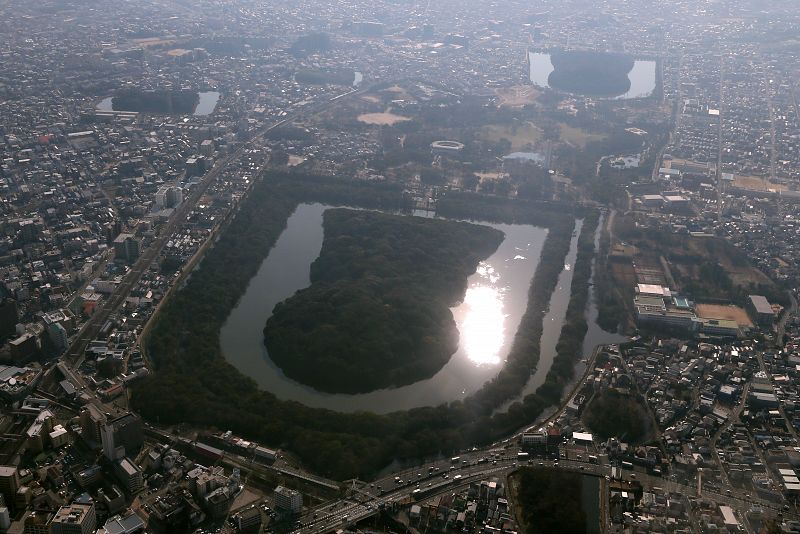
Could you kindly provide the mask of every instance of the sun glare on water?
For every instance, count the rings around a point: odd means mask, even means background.
[[[463,323],[461,338],[467,357],[476,364],[483,365],[495,365],[501,362],[500,352],[504,341],[505,325],[505,316],[503,312],[503,298],[502,291],[493,285],[500,279],[499,275],[491,266],[482,263],[477,270],[482,279],[481,283],[468,288],[465,297],[466,312]]]

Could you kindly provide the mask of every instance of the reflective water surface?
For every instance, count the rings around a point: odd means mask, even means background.
[[[209,91],[207,92],[200,92],[198,104],[193,114],[197,116],[202,116],[211,114],[215,109],[221,94],[215,91]],[[106,97],[97,104],[96,109],[100,111],[120,111],[113,109],[112,97]]]
[[[217,104],[220,97],[220,93],[215,91],[199,92],[199,101],[193,115],[201,116],[212,114]]]
[[[503,300],[499,289],[489,286],[478,286],[467,289],[464,302],[465,313],[461,323],[461,342],[468,359],[477,364],[497,365],[501,360],[500,354],[505,334],[505,328],[504,324],[506,316],[503,312]]]
[[[495,253],[480,264],[477,270],[468,280],[468,288],[463,302],[451,309],[460,333],[459,348],[446,365],[431,378],[406,386],[353,395],[323,393],[287,378],[270,359],[263,343],[263,328],[275,305],[309,284],[309,267],[319,254],[323,239],[322,216],[327,206],[319,204],[301,204],[287,222],[286,228],[249,284],[247,290],[224,324],[220,334],[221,347],[226,359],[261,387],[282,399],[295,400],[314,407],[323,407],[339,411],[371,411],[379,413],[440,404],[468,396],[497,374],[502,366],[527,305],[528,291],[548,230],[526,225],[486,224],[504,232],[505,238]]]
[[[627,74],[631,84],[630,89],[625,93],[613,98],[626,99],[648,97],[656,89],[656,62],[651,60],[635,60],[632,70]],[[550,74],[554,69],[549,53],[529,52],[530,73],[529,78],[536,85],[543,87],[549,87],[548,80]]]
[[[551,298],[549,307],[543,323],[543,334],[540,346],[540,359],[536,369],[524,387],[520,394],[503,404],[496,412],[505,412],[513,402],[521,402],[526,395],[533,394],[543,383],[556,355],[556,347],[569,302],[571,291],[573,270],[565,267],[564,271],[560,274],[557,287]],[[575,363],[572,384],[582,376],[586,368],[586,363],[598,345],[623,343],[629,339],[625,336],[603,330],[597,323],[598,313],[594,283],[594,270],[597,264],[593,263],[589,284],[589,298],[585,314],[587,322],[587,331],[584,338],[582,348],[583,359]],[[574,265],[577,255],[577,238],[584,222],[578,221],[566,260],[568,266]],[[599,249],[600,236],[605,224],[606,216],[602,215],[594,235],[595,252]],[[539,418],[544,419],[552,414],[553,410],[546,410]],[[572,388],[569,384],[562,393],[562,397],[567,395]]]

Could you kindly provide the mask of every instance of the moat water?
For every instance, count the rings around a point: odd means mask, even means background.
[[[220,97],[220,93],[215,91],[198,92],[199,98],[198,103],[193,113],[196,116],[204,116],[213,113],[216,107]],[[106,97],[97,104],[96,109],[100,111],[126,111],[124,110],[115,110],[113,107],[112,97]]]
[[[527,307],[528,292],[547,233],[546,229],[527,225],[487,224],[504,232],[505,238],[495,253],[479,264],[477,271],[468,280],[468,288],[463,302],[451,309],[460,333],[459,347],[447,364],[432,377],[407,386],[378,390],[363,394],[333,394],[321,392],[286,377],[270,359],[263,342],[263,329],[276,304],[290,297],[298,290],[309,286],[310,265],[318,257],[323,239],[322,216],[328,207],[320,204],[301,204],[287,221],[287,226],[251,281],[245,293],[229,316],[220,333],[222,351],[228,361],[262,388],[285,400],[294,400],[313,407],[322,407],[340,411],[369,411],[381,413],[440,404],[464,398],[476,391],[502,368],[520,321]],[[554,299],[569,300],[569,285],[555,292]],[[552,329],[557,338],[560,327]]]
[[[631,84],[629,90],[623,94],[617,95],[611,98],[626,99],[641,98],[650,96],[656,88],[656,61],[650,60],[635,60],[632,70],[627,74]],[[549,87],[548,78],[554,69],[549,53],[537,52],[529,52],[529,61],[530,69],[529,76],[532,83],[541,87]]]

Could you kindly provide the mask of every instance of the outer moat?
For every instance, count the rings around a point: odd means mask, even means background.
[[[313,265],[320,255],[324,241],[323,218],[329,207],[319,204],[300,204],[287,222],[287,226],[222,328],[220,339],[224,356],[244,374],[252,378],[264,389],[283,399],[296,400],[310,406],[324,407],[342,411],[362,411],[384,412],[438,404],[463,398],[474,392],[498,373],[511,347],[514,335],[527,306],[528,289],[540,258],[547,230],[529,225],[495,224],[465,227],[488,231],[488,236],[504,236],[495,251],[485,249],[479,262],[474,256],[469,262],[473,265],[465,284],[452,271],[446,276],[460,286],[458,297],[447,303],[458,331],[457,347],[447,354],[446,363],[425,377],[398,387],[387,387],[360,394],[327,393],[288,377],[266,351],[263,330],[276,306],[313,285]],[[429,221],[414,216],[410,221],[435,222],[459,228],[462,223],[450,221]],[[411,327],[402,331],[405,336],[414,335]],[[310,321],[318,328],[321,323]]]

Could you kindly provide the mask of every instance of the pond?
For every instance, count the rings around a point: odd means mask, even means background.
[[[551,297],[549,308],[543,323],[543,334],[540,346],[540,358],[536,369],[524,387],[520,394],[503,404],[496,412],[505,412],[512,403],[522,401],[524,397],[535,392],[543,383],[556,355],[556,346],[565,317],[571,294],[573,270],[569,268],[564,270],[559,276],[557,288]],[[582,346],[584,359],[574,364],[575,373],[571,385],[581,377],[586,368],[586,361],[598,345],[623,343],[629,339],[625,336],[605,331],[597,323],[598,313],[594,283],[594,270],[597,264],[593,264],[591,276],[589,280],[589,297],[586,312],[587,329]],[[577,237],[573,237],[566,261],[568,266],[573,266],[577,257]],[[606,215],[600,218],[594,238],[595,252],[599,247],[599,242]],[[579,235],[583,223],[579,220],[575,234]],[[547,410],[539,419],[543,419],[551,414],[553,410]],[[570,387],[566,387],[561,397],[568,395]]]
[[[249,284],[247,290],[229,316],[220,333],[222,352],[228,361],[262,388],[285,400],[294,400],[313,407],[322,407],[340,411],[369,411],[381,413],[439,404],[467,397],[498,373],[510,349],[514,335],[527,306],[528,290],[540,257],[547,230],[529,225],[486,224],[504,232],[505,238],[495,253],[479,264],[476,272],[468,280],[468,288],[463,302],[451,309],[460,333],[459,347],[444,367],[432,377],[407,386],[378,390],[363,394],[333,394],[321,392],[287,378],[269,358],[263,342],[263,328],[275,305],[310,284],[309,273],[311,263],[318,257],[323,240],[322,215],[330,206],[319,204],[301,204],[289,218],[285,229]]]
[[[215,91],[198,92],[199,97],[199,101],[194,111],[193,115],[198,116],[205,116],[211,114],[215,109],[220,97],[220,93]],[[112,97],[106,97],[99,102],[96,106],[96,110],[101,111],[126,111],[124,110],[116,110],[113,108]]]
[[[215,109],[220,97],[220,93],[215,91],[199,92],[199,101],[193,115],[200,116],[210,115]]]
[[[623,94],[612,97],[619,99],[627,99],[642,98],[650,96],[656,88],[656,61],[650,60],[641,60],[637,59],[628,75],[630,82],[630,89]],[[530,70],[529,77],[532,83],[541,87],[549,87],[548,78],[554,69],[549,53],[541,52],[528,52]]]

